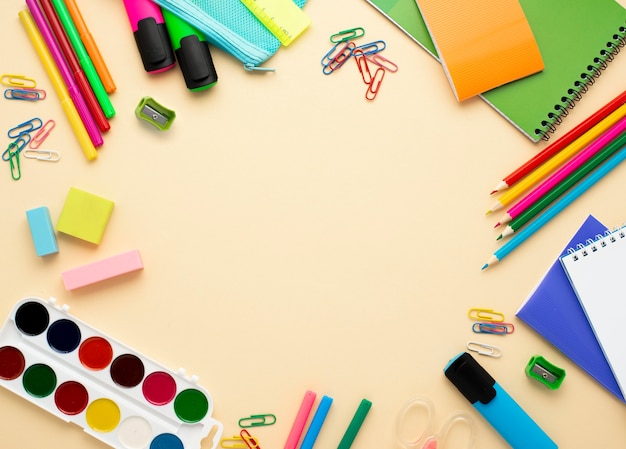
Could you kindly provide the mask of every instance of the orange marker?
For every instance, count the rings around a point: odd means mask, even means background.
[[[115,92],[116,86],[101,55],[97,46],[83,19],[79,9],[74,0],[65,0],[65,4],[76,27],[83,43],[94,65],[104,87],[108,94]]]

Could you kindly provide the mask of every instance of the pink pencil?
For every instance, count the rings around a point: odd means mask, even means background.
[[[624,117],[599,137],[590,144],[582,151],[570,160],[505,213],[496,226],[510,221],[519,215],[567,177],[588,160],[605,147],[622,133],[626,130],[626,117]]]

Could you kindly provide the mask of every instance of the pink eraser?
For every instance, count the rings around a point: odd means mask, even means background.
[[[284,449],[294,449],[296,448],[310,413],[316,397],[316,393],[312,391],[307,390],[293,424],[284,447]]]
[[[137,270],[143,269],[142,261],[139,252],[135,250],[130,251],[65,271],[61,274],[66,290],[72,290]]]

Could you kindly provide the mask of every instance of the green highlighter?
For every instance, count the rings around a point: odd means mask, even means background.
[[[208,44],[205,38],[199,31],[177,16],[164,8],[162,12],[170,37],[175,54],[183,75],[187,88],[192,91],[198,91],[208,89],[217,83],[218,77],[212,59]]]
[[[111,118],[116,114],[109,97],[80,37],[80,35],[63,0],[52,0],[53,5],[78,58],[79,62],[104,113],[107,118]]]

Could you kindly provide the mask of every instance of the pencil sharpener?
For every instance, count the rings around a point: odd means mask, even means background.
[[[531,357],[525,369],[526,374],[531,378],[535,379],[542,383],[552,390],[555,390],[559,388],[564,379],[566,374],[565,370],[554,365],[541,356],[536,355],[536,356]]]
[[[175,112],[158,103],[158,102],[151,97],[147,96],[142,98],[135,110],[135,115],[140,119],[146,121],[162,131],[169,129],[176,116]]]

